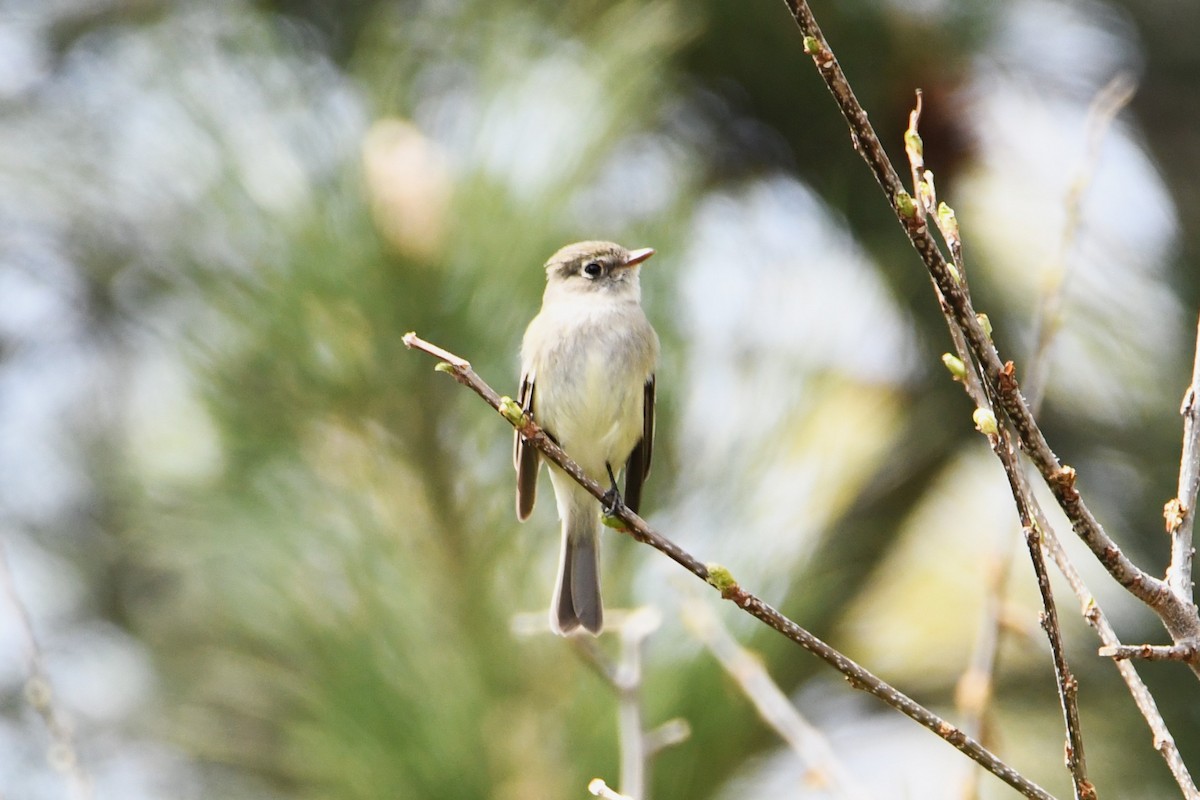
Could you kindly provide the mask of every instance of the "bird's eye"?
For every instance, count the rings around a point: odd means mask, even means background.
[[[603,271],[603,266],[597,261],[590,261],[583,266],[583,274],[589,278],[597,278]]]

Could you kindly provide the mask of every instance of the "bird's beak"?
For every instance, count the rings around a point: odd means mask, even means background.
[[[630,252],[627,258],[620,266],[626,268],[638,265],[650,258],[656,251],[652,248],[643,248]]]

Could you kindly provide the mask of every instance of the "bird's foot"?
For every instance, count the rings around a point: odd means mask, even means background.
[[[617,482],[611,466],[606,463],[606,467],[610,481],[610,489],[604,493],[601,503],[601,508],[604,516],[610,518],[615,517],[618,511],[625,506],[618,488]]]

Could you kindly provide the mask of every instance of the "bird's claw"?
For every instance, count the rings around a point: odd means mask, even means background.
[[[624,506],[623,500],[618,490],[614,487],[604,493],[601,502],[601,510],[605,517],[615,517]]]
[[[606,468],[610,482],[610,489],[604,493],[601,502],[602,513],[607,517],[615,517],[620,509],[624,508],[624,503],[618,488],[617,482],[613,471],[610,464],[606,464]]]

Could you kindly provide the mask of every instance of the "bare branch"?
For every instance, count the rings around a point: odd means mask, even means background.
[[[988,436],[994,451],[1002,463],[1017,508],[1043,605],[1040,621],[1050,643],[1055,674],[1067,735],[1065,754],[1066,766],[1072,777],[1076,800],[1096,800],[1096,789],[1087,777],[1086,764],[1077,699],[1078,685],[1068,665],[1056,608],[1042,551],[1042,535],[1034,515],[1032,493],[1026,481],[1006,430],[1002,429]]]
[[[1171,537],[1171,561],[1167,573],[1167,582],[1176,595],[1187,602],[1193,602],[1192,562],[1194,557],[1193,534],[1197,494],[1200,489],[1200,324],[1198,324],[1197,341],[1192,379],[1184,398],[1180,411],[1184,419],[1183,448],[1176,497],[1166,505],[1164,512],[1168,532]]]
[[[753,703],[761,718],[775,730],[817,779],[816,784],[837,796],[849,798],[863,798],[867,796],[838,759],[828,741],[821,732],[805,719],[771,677],[760,659],[739,644],[724,626],[711,608],[700,600],[691,600],[684,603],[683,618],[686,627],[707,648]]]
[[[1029,517],[1027,508],[1022,516],[1030,520],[1023,530],[1030,554],[1043,603],[1041,623],[1050,642],[1057,684],[1067,732],[1067,744],[1065,750],[1066,766],[1072,777],[1077,800],[1096,800],[1096,789],[1087,777],[1086,762],[1077,700],[1078,683],[1069,668],[1042,549],[1042,533]]]
[[[1082,614],[1106,646],[1101,652],[1122,647],[1116,633],[1068,557],[1036,498],[1028,490],[1022,474],[1022,484],[1026,486],[1025,500],[1042,536],[1042,547],[1048,551],[1080,602]],[[1128,660],[1114,661],[1136,704],[1152,733],[1154,747],[1161,754],[1187,800],[1200,800],[1200,795],[1149,690]],[[980,380],[962,331],[954,322],[952,315],[935,283],[935,291],[947,319],[949,331],[958,357],[942,356],[956,378],[963,383],[965,391],[979,409],[992,410],[992,403]],[[982,644],[972,658],[972,664],[960,679],[959,696],[969,693],[981,704],[990,692],[990,672],[978,666],[988,653]],[[912,164],[915,181],[922,172],[923,159],[916,127],[919,121],[921,100],[918,94],[917,107],[910,116],[909,130],[906,134],[906,152]],[[950,237],[940,223],[939,229],[950,244],[960,275],[966,275],[956,229]],[[1182,411],[1197,413],[1194,398],[1200,396],[1189,390]],[[979,719],[968,716],[969,733],[982,737]],[[1197,361],[1200,365],[1200,333],[1198,333]],[[997,606],[996,625],[1003,623]],[[1194,450],[1195,458],[1200,458],[1200,450]],[[928,204],[923,204],[924,213],[928,214]],[[970,784],[967,796],[973,796]]]
[[[820,30],[806,0],[784,0],[804,38],[804,45],[848,123],[854,148],[861,154],[889,199],[896,216],[929,271],[955,324],[960,327],[1000,410],[1009,418],[1022,447],[1045,481],[1077,534],[1118,583],[1156,612],[1175,641],[1200,640],[1200,620],[1193,605],[1182,600],[1163,582],[1134,564],[1103,529],[1076,489],[1076,471],[1062,463],[1048,444],[1020,390],[1012,362],[1002,362],[996,348],[978,320],[968,294],[931,235],[925,217],[918,213],[912,197],[905,191],[896,172]]]
[[[1050,347],[1061,326],[1066,284],[1070,273],[1070,254],[1082,222],[1082,204],[1099,160],[1104,137],[1116,116],[1132,99],[1137,85],[1127,73],[1119,73],[1097,93],[1089,108],[1087,128],[1088,142],[1085,155],[1068,189],[1064,203],[1066,219],[1054,258],[1046,267],[1043,280],[1044,290],[1039,299],[1039,306],[1034,318],[1035,346],[1029,362],[1026,392],[1031,410],[1037,414],[1046,390]]]
[[[1150,661],[1175,661],[1190,662],[1200,657],[1200,648],[1194,645],[1157,645],[1144,644],[1140,645],[1114,645],[1101,647],[1097,653],[1102,657],[1108,657],[1119,661],[1131,659],[1138,659]]]
[[[685,550],[650,527],[641,517],[622,505],[614,514],[625,526],[624,532],[636,540],[658,550],[719,591],[723,597],[820,658],[845,675],[850,685],[875,696],[936,734],[1027,797],[1047,800],[1053,797],[949,722],[910,698],[738,585],[729,571],[718,565],[705,565]],[[438,368],[475,392],[501,414],[529,442],[598,500],[603,500],[606,489],[587,476],[565,452],[509,398],[500,396],[475,373],[466,360],[453,355],[454,361],[442,360]],[[442,359],[442,350],[409,332],[403,339],[405,345]]]
[[[986,743],[986,713],[993,694],[993,679],[1003,621],[1003,595],[1011,561],[1011,555],[997,557],[989,584],[988,598],[980,631],[967,666],[957,682],[955,694],[956,704],[964,718],[962,726],[967,733]],[[905,151],[910,164],[917,215],[923,219],[932,217],[951,251],[960,278],[966,274],[961,244],[953,214],[940,215],[935,212],[936,198],[932,174],[924,168],[923,143],[918,130],[923,103],[923,93],[917,89],[915,106],[909,117],[909,125],[905,133]],[[985,412],[994,418],[992,405],[962,331],[954,322],[952,314],[935,281],[931,283],[944,315],[956,355],[944,354],[942,359],[977,407],[976,413]],[[978,795],[977,772],[973,771],[964,785],[964,799],[970,800]]]
[[[646,744],[640,693],[641,685],[641,645],[651,629],[641,630],[647,626],[636,625],[632,634],[624,627],[615,627],[610,618],[609,627],[618,631],[621,639],[619,663],[613,663],[600,648],[596,640],[590,637],[577,636],[568,638],[570,643],[612,687],[617,697],[617,713],[621,794],[640,800],[646,799],[649,748]]]
[[[1200,800],[1200,794],[1150,691],[1129,661],[1115,660],[1115,665],[1152,734],[1153,747],[1160,753],[1187,800]],[[1121,646],[1120,640],[1111,624],[1066,553],[1035,498],[1033,508],[1038,525],[1044,535],[1043,544],[1079,602],[1082,615],[1106,646]]]
[[[1001,543],[997,544],[987,570],[987,592],[979,626],[979,631],[966,667],[956,683],[955,694],[956,706],[963,717],[962,728],[985,744],[989,744],[990,711],[994,693],[995,676],[1003,627],[1006,589],[1013,559],[1012,548],[1013,538],[1006,532]],[[972,769],[963,790],[963,800],[971,800],[978,797],[978,769]]]
[[[1031,525],[1023,530],[1033,563],[1044,607],[1041,622],[1050,642],[1059,694],[1067,731],[1067,743],[1065,751],[1066,765],[1072,776],[1077,800],[1095,800],[1097,796],[1094,786],[1087,777],[1086,762],[1077,700],[1078,683],[1071,672],[1067,661],[1042,549],[1042,535],[1036,525]]]
[[[618,698],[618,724],[620,747],[620,784],[622,793],[643,800],[647,799],[649,748],[646,742],[641,699],[643,646],[645,639],[661,625],[661,615],[655,608],[640,608],[628,616],[617,629],[620,636],[620,648],[614,683]],[[586,637],[573,637],[579,642]]]
[[[670,720],[651,731],[645,730],[641,701],[642,679],[642,651],[645,640],[661,626],[661,614],[653,607],[643,607],[629,611],[612,610],[606,617],[606,630],[617,633],[621,639],[618,658],[615,662],[601,647],[595,638],[588,636],[571,636],[567,640],[586,665],[602,680],[612,688],[617,698],[621,789],[622,795],[642,800],[648,797],[650,760],[661,750],[684,741],[690,736],[691,730],[687,722],[678,718]],[[542,615],[519,614],[513,620],[513,631],[519,635],[550,634]]]

